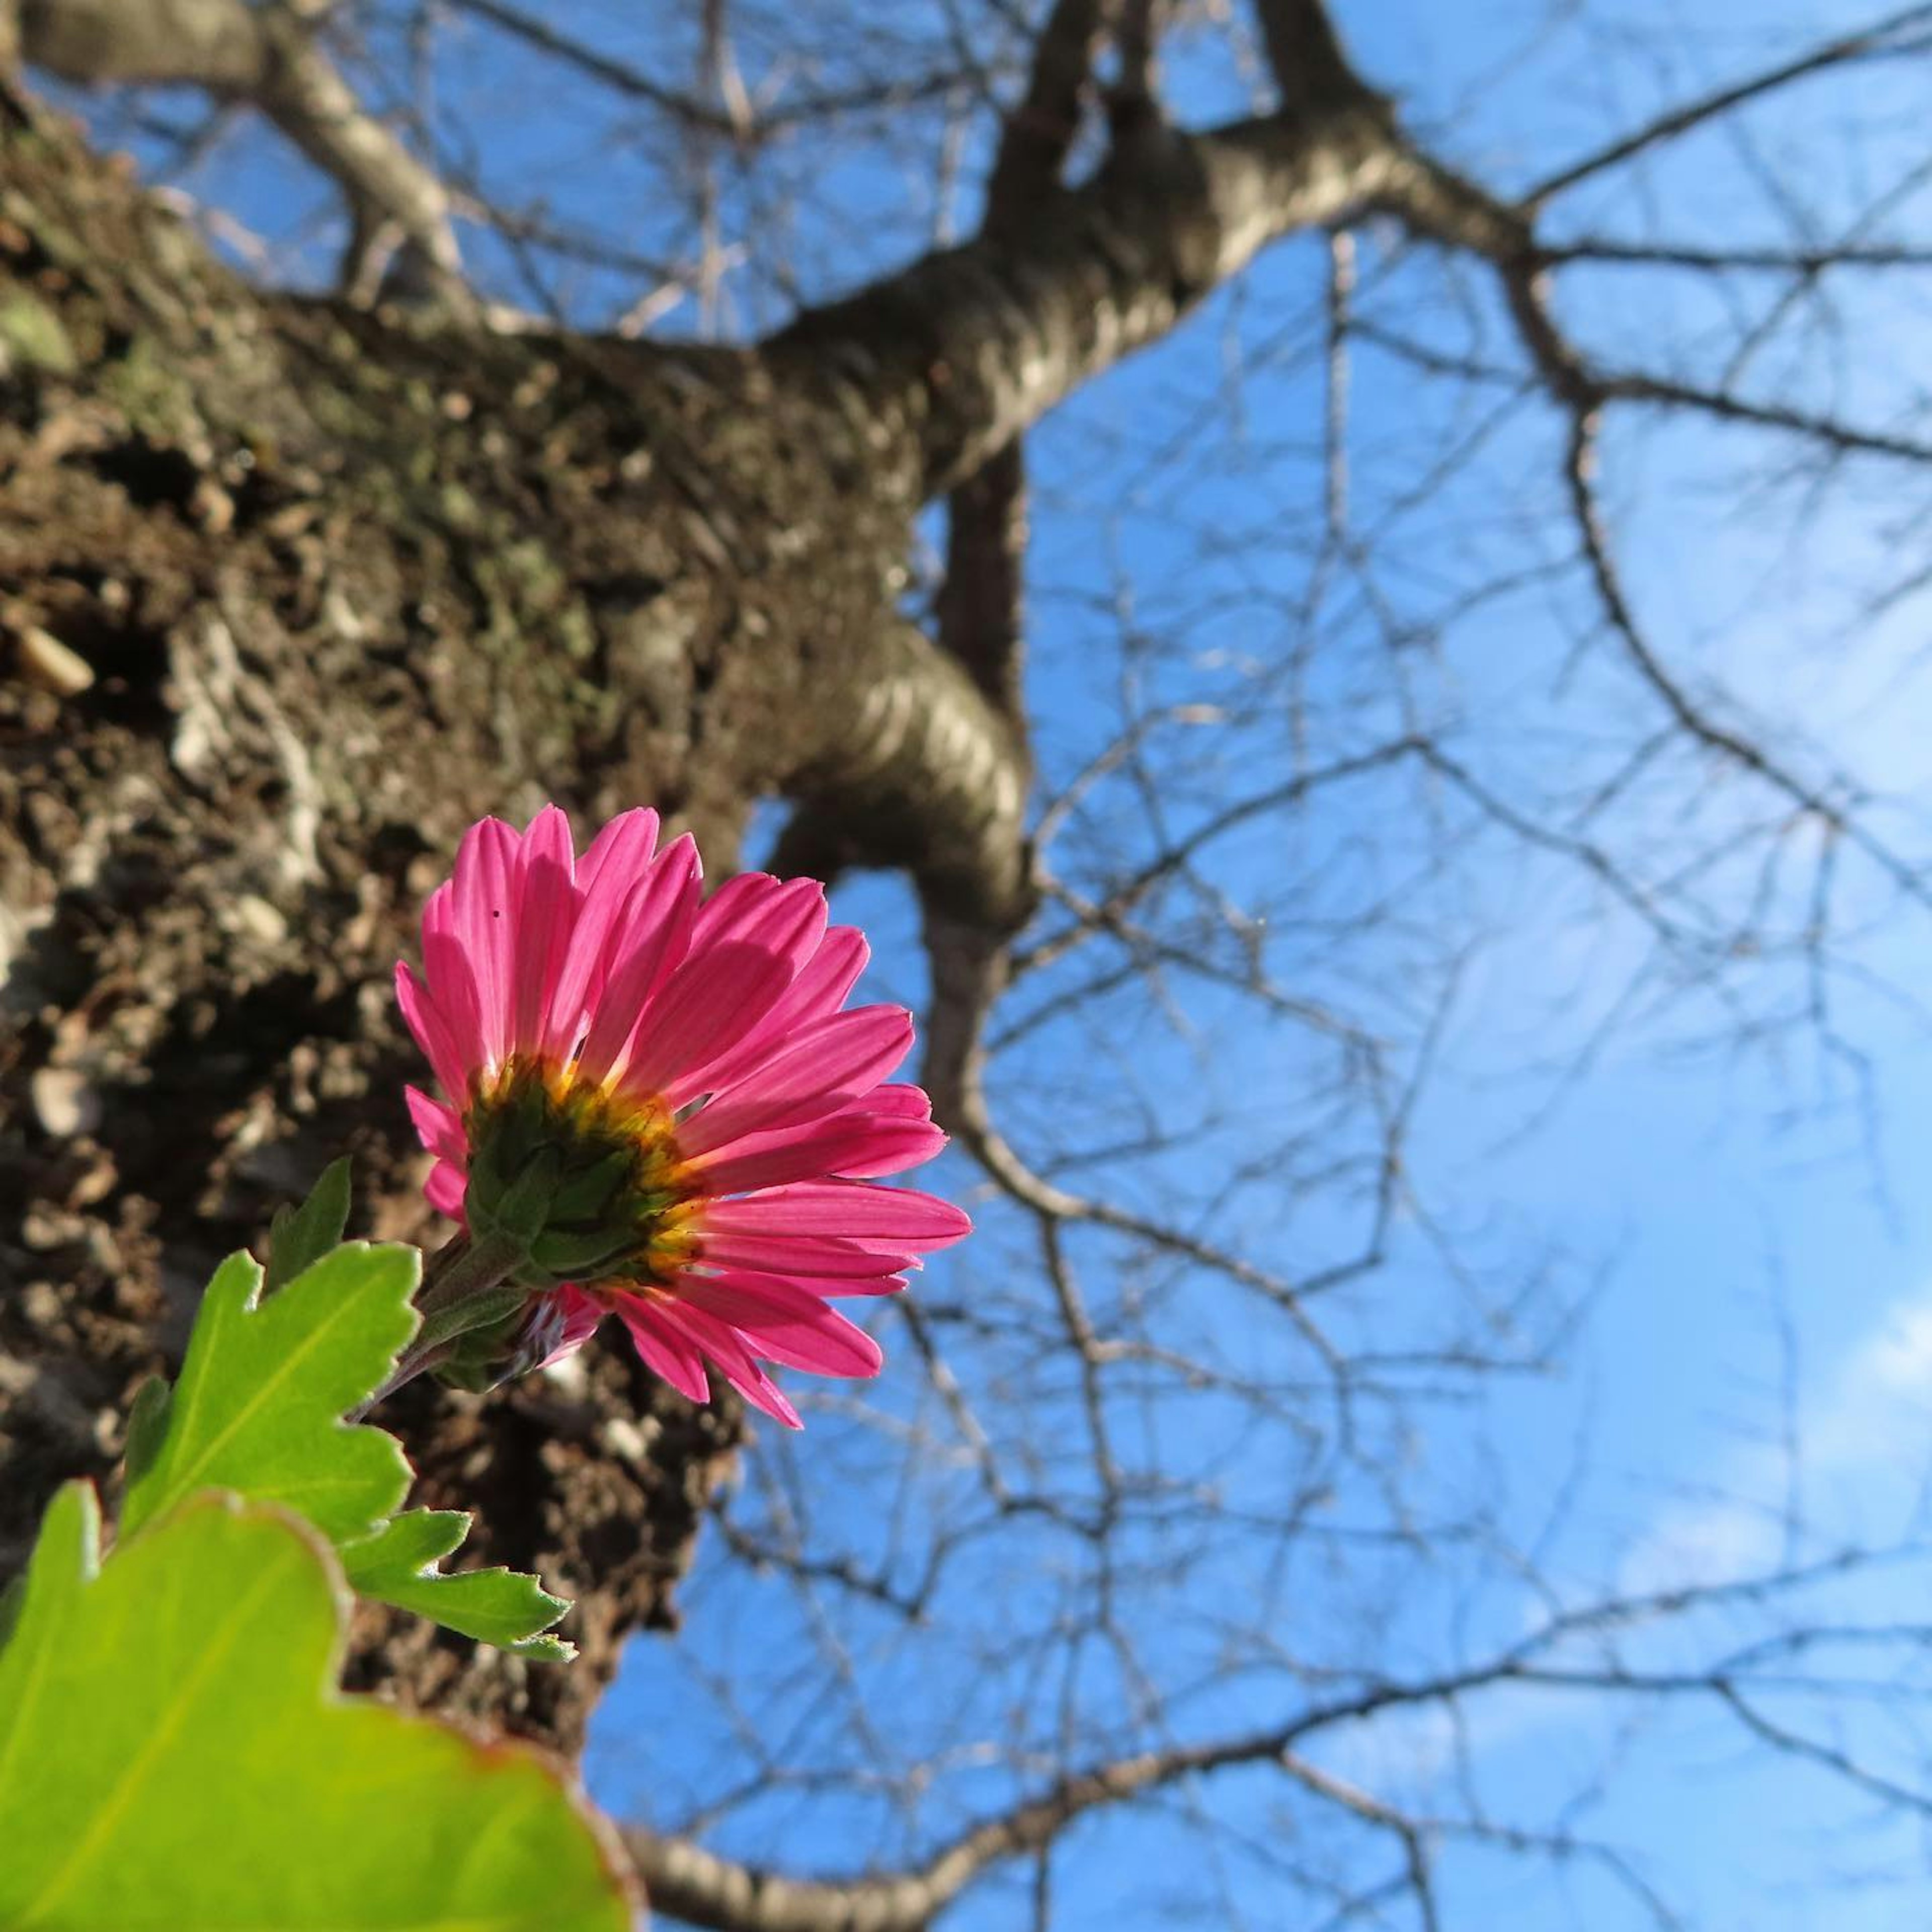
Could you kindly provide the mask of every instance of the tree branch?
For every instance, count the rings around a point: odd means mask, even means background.
[[[1858,60],[1921,52],[1923,42],[1900,43],[1896,38],[1909,28],[1932,21],[1932,5],[1915,3],[1862,28],[1814,47],[1778,65],[1685,103],[1540,181],[1523,199],[1532,208],[1657,146],[1678,137],[1744,104],[1802,80]]]
[[[925,258],[902,273],[838,304],[804,314],[771,343],[779,361],[842,369],[884,420],[904,428],[920,452],[922,496],[948,491],[1078,388],[1131,352],[1167,334],[1186,313],[1276,238],[1340,218],[1375,198],[1408,170],[1408,157],[1389,140],[1380,115],[1347,105],[1312,119],[1270,116],[1192,136],[1160,128],[1128,145],[1091,182],[1042,199],[1022,235],[991,236]]]
[[[1405,1853],[1405,1880],[1426,1926],[1434,1910],[1421,1820],[1309,1761],[1302,1751],[1309,1741],[1396,1711],[1448,1707],[1471,1695],[1506,1685],[1590,1690],[1633,1699],[1707,1700],[1760,1741],[1904,1810],[1932,1815],[1932,1797],[1874,1771],[1843,1746],[1768,1720],[1748,1697],[1754,1683],[1749,1656],[1718,1658],[1702,1668],[1663,1672],[1626,1666],[1609,1649],[1602,1664],[1581,1668],[1558,1661],[1563,1645],[1584,1636],[1608,1646],[1620,1630],[1793,1592],[1842,1566],[1832,1562],[1656,1595],[1615,1598],[1553,1612],[1525,1637],[1478,1661],[1425,1678],[1383,1681],[1305,1707],[1279,1724],[1192,1744],[1175,1744],[1103,1761],[1061,1778],[1041,1796],[962,1832],[920,1865],[900,1874],[844,1881],[790,1880],[639,1828],[627,1832],[626,1842],[655,1907],[663,1916],[715,1932],[924,1932],[934,1917],[995,1866],[1040,1852],[1088,1814],[1136,1801],[1201,1776],[1255,1766],[1272,1766],[1306,1790],[1395,1838]],[[1851,1634],[1916,1650],[1932,1637],[1924,1628],[1879,1627]],[[1480,1818],[1460,1828],[1478,1837],[1487,1828]]]
[[[368,113],[315,40],[315,7],[300,1],[253,7],[240,0],[27,0],[20,14],[20,54],[30,64],[80,85],[184,83],[254,106],[342,190],[354,230],[340,278],[345,294],[363,305],[374,299],[385,266],[400,243],[410,244],[436,296],[459,314],[473,314],[442,183],[387,128]]]
[[[946,68],[922,76],[911,83],[797,95],[781,104],[754,105],[749,114],[735,114],[713,103],[656,82],[640,68],[607,54],[536,15],[500,0],[450,0],[454,9],[486,22],[546,58],[627,98],[642,100],[692,130],[728,140],[749,150],[813,122],[946,96],[968,76],[964,70]]]

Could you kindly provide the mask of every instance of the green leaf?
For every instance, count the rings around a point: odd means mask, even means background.
[[[13,1932],[322,1931],[376,1926],[404,1932],[628,1932],[633,1912],[608,1837],[542,1760],[514,1746],[479,1744],[447,1727],[329,1690],[340,1654],[345,1604],[329,1548],[295,1518],[228,1496],[197,1496],[97,1568],[98,1508],[87,1485],[69,1484],[50,1509],[32,1560],[15,1640],[0,1656],[1,1924]]]
[[[127,1427],[124,1456],[127,1480],[130,1484],[139,1479],[151,1466],[164,1438],[172,1404],[172,1389],[166,1378],[155,1373],[141,1382],[130,1406]]]
[[[271,1223],[269,1256],[262,1294],[270,1295],[320,1261],[341,1241],[351,1205],[350,1161],[344,1156],[326,1168],[305,1201],[298,1208],[278,1208]]]
[[[398,1443],[379,1428],[343,1426],[340,1418],[379,1388],[416,1324],[410,1302],[421,1262],[413,1249],[352,1244],[334,1250],[271,1298],[261,1300],[262,1269],[244,1252],[225,1261],[206,1291],[158,1447],[129,1483],[120,1531],[128,1537],[197,1490],[218,1486],[294,1509],[337,1542],[365,1534],[395,1510],[406,1492],[411,1472]]]
[[[472,1518],[462,1511],[416,1510],[398,1516],[372,1536],[344,1546],[340,1553],[349,1581],[359,1593],[423,1615],[465,1635],[545,1661],[566,1661],[575,1654],[574,1647],[554,1636],[540,1636],[569,1608],[568,1601],[546,1592],[536,1577],[499,1567],[446,1574],[436,1565],[460,1546]]]
[[[130,1419],[123,1538],[135,1534],[194,1492],[212,1486],[296,1510],[338,1544],[350,1580],[362,1593],[431,1618],[460,1633],[544,1661],[568,1661],[574,1648],[544,1631],[569,1607],[530,1576],[499,1568],[445,1575],[434,1566],[460,1545],[470,1519],[460,1512],[414,1511],[389,1520],[406,1493],[411,1472],[398,1443],[381,1429],[340,1421],[382,1384],[417,1322],[410,1304],[421,1264],[413,1249],[352,1244],[334,1248],[271,1298],[260,1267],[244,1253],[224,1262],[204,1297],[179,1382],[171,1395],[159,1378],[142,1386]]]

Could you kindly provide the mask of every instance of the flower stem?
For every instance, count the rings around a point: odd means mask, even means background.
[[[345,1420],[352,1424],[362,1420],[378,1403],[416,1378],[434,1366],[450,1352],[453,1344],[444,1342],[425,1350],[414,1342],[404,1350],[392,1374],[365,1401],[349,1412]]]
[[[451,1317],[468,1312],[469,1306],[494,1294],[527,1259],[524,1244],[502,1232],[490,1232],[478,1238],[464,1233],[454,1237],[430,1260],[415,1302],[424,1322],[416,1342],[419,1347],[439,1330],[438,1339],[448,1339],[505,1312],[498,1308],[477,1319],[452,1320]]]
[[[456,1235],[430,1258],[415,1300],[422,1324],[384,1383],[346,1419],[359,1421],[376,1404],[448,1358],[461,1335],[511,1314],[529,1292],[509,1280],[526,1259],[522,1244],[499,1232],[473,1238],[466,1233]]]

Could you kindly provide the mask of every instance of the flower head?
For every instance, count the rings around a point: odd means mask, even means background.
[[[957,1240],[970,1225],[961,1211],[931,1196],[868,1184],[929,1159],[945,1142],[917,1086],[885,1083],[912,1043],[910,1016],[892,1006],[843,1008],[868,955],[856,929],[830,926],[819,884],[744,873],[700,899],[699,857],[688,836],[658,849],[656,814],[637,809],[610,822],[578,857],[564,813],[548,806],[520,834],[495,818],[474,825],[423,914],[423,973],[399,963],[396,986],[404,1018],[434,1070],[443,1097],[407,1090],[414,1124],[436,1161],[424,1190],[431,1204],[518,1256],[512,1276],[533,1298],[513,1324],[512,1360],[531,1366],[579,1347],[607,1314],[620,1318],[645,1364],[694,1402],[709,1399],[708,1364],[754,1404],[794,1427],[799,1420],[764,1362],[848,1377],[876,1373],[880,1352],[826,1298],[897,1292],[923,1253]]]

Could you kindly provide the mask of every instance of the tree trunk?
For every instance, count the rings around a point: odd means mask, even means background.
[[[208,1274],[346,1146],[356,1154],[360,1232],[434,1240],[400,1087],[421,1072],[392,1011],[390,972],[466,822],[558,799],[584,824],[648,801],[697,831],[714,872],[728,868],[750,801],[776,789],[822,801],[842,853],[890,823],[879,847],[981,908],[1016,875],[978,862],[994,837],[1016,854],[1018,800],[985,702],[896,613],[922,460],[822,358],[494,334],[252,293],[217,268],[176,220],[39,107],[0,94],[0,1574],[16,1565],[53,1484],[75,1473],[109,1480],[132,1385],[177,1355]],[[535,1570],[576,1600],[574,1668],[532,1666],[373,1614],[360,1627],[355,1676],[574,1749],[629,1630],[666,1624],[700,1520],[745,1429],[735,1404],[698,1414],[614,1348],[595,1355],[579,1388],[547,1378],[478,1400],[416,1389],[393,1406],[431,1502],[476,1510],[479,1554]]]
[[[1323,88],[1286,91],[1280,112],[1200,133],[1128,128],[1094,176],[742,350],[662,348],[262,296],[220,271],[176,219],[22,95],[0,86],[0,1571],[14,1564],[56,1480],[110,1468],[130,1383],[177,1351],[208,1271],[346,1144],[358,1156],[364,1226],[378,1234],[428,1234],[399,1090],[415,1066],[392,1012],[389,970],[467,822],[558,800],[586,824],[649,801],[698,832],[716,873],[730,862],[751,801],[782,792],[802,808],[780,848],[788,866],[827,874],[856,860],[905,867],[920,888],[940,1007],[934,1095],[984,1158],[998,1155],[974,1102],[973,1026],[1028,904],[1024,756],[1011,670],[936,649],[898,611],[912,516],[924,500],[962,488],[1060,399],[1150,340],[1280,236],[1382,206],[1423,232],[1518,263],[1524,222],[1417,150],[1331,47]],[[549,1382],[472,1402],[422,1391],[400,1406],[429,1499],[477,1509],[490,1557],[536,1568],[578,1599],[578,1666],[540,1673],[392,1625],[366,1629],[360,1670],[574,1748],[626,1630],[664,1622],[703,1510],[745,1426],[730,1404],[700,1417],[612,1351],[566,1400]],[[990,493],[989,568],[1004,570],[1000,502],[1016,503],[1017,467]],[[972,603],[956,584],[941,625],[956,632]]]

